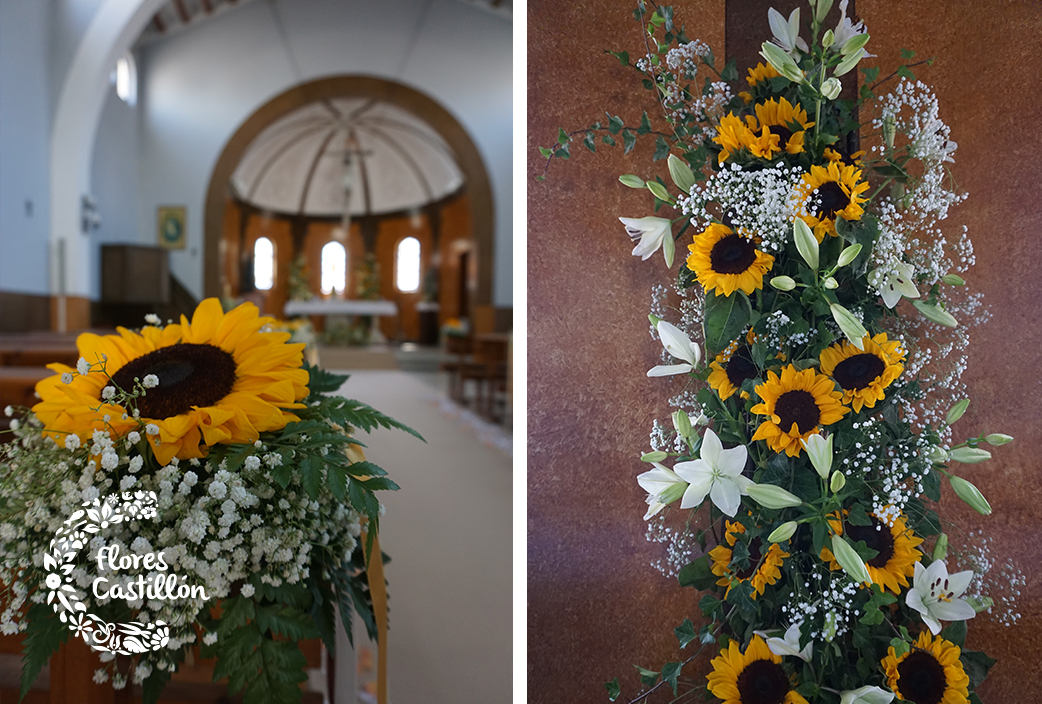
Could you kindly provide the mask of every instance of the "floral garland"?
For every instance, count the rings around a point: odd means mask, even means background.
[[[988,572],[980,541],[943,522],[937,511],[943,480],[974,510],[988,516],[992,507],[959,467],[991,459],[990,449],[1013,441],[1003,433],[984,433],[956,442],[953,430],[970,403],[961,375],[966,367],[967,328],[986,319],[979,295],[968,293],[963,275],[975,261],[965,226],[948,232],[948,208],[964,199],[946,170],[957,149],[931,90],[914,76],[915,62],[880,80],[878,67],[861,67],[861,91],[849,80],[865,58],[869,34],[840,1],[838,24],[825,27],[833,0],[810,0],[810,21],[769,10],[772,39],[762,44],[762,62],[741,76],[733,59],[719,70],[709,46],[686,36],[671,7],[639,5],[634,13],[649,53],[632,63],[627,52],[611,52],[656,94],[668,131],[654,130],[646,112],[636,127],[616,115],[571,133],[560,130],[556,146],[540,149],[547,161],[570,158],[573,138],[594,153],[599,145],[632,147],[640,136],[655,135],[655,161],[666,159],[669,180],[624,174],[621,184],[652,193],[655,212],[672,209],[674,217],[620,218],[642,261],[661,253],[675,284],[654,288],[650,332],[662,345],[662,363],[647,372],[649,377],[681,377],[687,384],[670,400],[672,424],[655,422],[638,483],[647,493],[648,539],[669,544],[663,571],[701,592],[701,626],[686,618],[675,630],[681,650],[694,643],[718,650],[707,674],[695,681],[684,669],[697,655],[640,672],[643,688],[634,703],[665,687],[681,698],[699,690],[728,704],[887,704],[892,701],[980,703],[976,690],[995,660],[964,647],[968,619],[1010,604],[1023,579],[1010,563]],[[688,231],[684,261],[673,274],[677,245]],[[618,678],[606,685],[612,701],[622,694]],[[995,617],[1009,625],[1018,615],[1007,609]]]
[[[377,535],[382,511],[376,492],[398,488],[383,469],[363,458],[356,432],[382,427],[418,433],[364,404],[335,395],[347,379],[303,363],[304,347],[248,303],[224,313],[217,299],[206,299],[189,318],[165,324],[151,314],[141,330],[102,336],[84,332],[76,341],[81,357],[76,366],[50,365],[55,374],[36,385],[40,401],[31,409],[6,408],[15,435],[0,451],[0,632],[26,634],[22,678],[23,696],[47,660],[73,632],[101,653],[95,682],[111,681],[114,689],[141,683],[144,702],[155,702],[193,644],[201,642],[202,657],[216,658],[215,680],[225,677],[247,703],[300,702],[306,662],[297,642],[321,637],[330,653],[335,651],[337,610],[350,639],[355,612],[359,614],[371,639],[384,631],[386,603]]]

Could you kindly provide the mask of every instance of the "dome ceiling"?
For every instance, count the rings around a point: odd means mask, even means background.
[[[343,217],[347,203],[352,217],[412,210],[455,193],[463,184],[463,176],[448,145],[426,122],[396,105],[365,97],[325,99],[300,107],[271,124],[249,145],[231,179],[232,190],[239,199],[262,210],[316,217]]]

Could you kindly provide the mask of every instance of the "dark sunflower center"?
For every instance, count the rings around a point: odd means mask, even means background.
[[[733,354],[725,366],[725,370],[729,381],[734,387],[740,389],[741,385],[745,380],[753,378],[757,376],[757,370],[750,358],[750,352],[747,347],[743,347]]]
[[[158,386],[147,390],[147,394],[137,400],[137,407],[142,418],[163,419],[188,412],[194,406],[212,406],[230,393],[236,380],[236,365],[232,355],[216,346],[206,344],[177,344],[156,350],[131,361],[112,376],[112,381],[120,388],[129,392],[134,388],[134,378],[144,380],[147,375],[155,375],[159,381]]]
[[[837,364],[833,372],[833,378],[846,390],[858,390],[868,386],[884,372],[886,366],[883,360],[873,353],[862,353],[850,357]]]
[[[924,651],[914,651],[898,666],[899,678],[899,687],[903,699],[919,704],[939,704],[942,700],[946,687],[946,680],[943,666],[932,654]]]
[[[747,665],[737,679],[736,685],[739,691],[741,704],[782,704],[789,690],[789,683],[784,671],[781,666],[769,660],[757,660]]]
[[[777,135],[779,138],[779,149],[784,151],[789,140],[792,136],[793,133],[786,127],[782,125],[772,125],[768,127],[771,134]]]
[[[794,422],[797,426],[800,434],[808,433],[819,424],[821,414],[813,395],[809,392],[802,390],[791,390],[782,394],[775,403],[775,413],[781,420],[779,427],[785,432],[789,432]]]
[[[864,541],[867,547],[878,552],[876,556],[868,561],[867,564],[876,568],[884,568],[894,553],[894,541],[892,533],[887,526],[883,526],[877,519],[873,517],[871,526],[854,526],[850,525],[846,527],[848,535],[853,542]]]
[[[733,234],[720,239],[713,247],[710,254],[711,265],[714,272],[721,274],[742,274],[756,261],[755,246],[752,241],[737,234]]]
[[[834,219],[837,212],[841,211],[847,207],[850,203],[850,197],[846,194],[838,183],[834,181],[830,181],[817,188],[814,193],[814,200],[820,202],[814,217],[821,219],[827,218]]]
[[[748,544],[749,558],[749,565],[744,569],[736,571],[736,574],[739,578],[744,580],[748,579],[754,574],[761,559],[761,554],[762,542],[760,538],[756,538]]]

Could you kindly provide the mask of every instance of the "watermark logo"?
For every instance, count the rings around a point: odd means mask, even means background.
[[[128,655],[162,649],[169,642],[169,627],[161,619],[150,623],[136,622],[114,624],[89,613],[86,604],[81,600],[72,576],[77,556],[90,542],[92,537],[111,525],[130,520],[151,520],[157,518],[157,499],[154,492],[137,491],[115,494],[83,504],[83,508],[74,512],[57,531],[44,558],[44,566],[48,573],[45,582],[48,591],[46,601],[75,634],[96,650]],[[92,590],[95,597],[128,600],[167,600],[181,598],[208,598],[203,587],[180,584],[178,574],[166,574],[169,567],[161,552],[142,555],[120,555],[118,546],[104,546],[94,557],[100,569],[115,574],[122,570],[139,569],[151,570],[159,573],[149,580],[139,574],[136,580],[123,584],[102,575],[93,581]]]

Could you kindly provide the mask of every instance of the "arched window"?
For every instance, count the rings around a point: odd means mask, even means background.
[[[413,237],[407,237],[400,242],[397,247],[395,261],[395,280],[397,289],[402,292],[409,293],[418,291],[420,286],[420,273],[421,265],[419,240]]]
[[[323,294],[335,293],[339,294],[343,293],[346,287],[347,257],[346,250],[342,244],[338,242],[332,241],[323,246],[321,254],[321,290]]]
[[[129,105],[133,106],[136,102],[136,89],[137,85],[136,68],[134,60],[131,54],[127,53],[117,60],[116,67],[114,74],[114,80],[116,88],[117,96]]]
[[[273,243],[267,237],[261,237],[256,242],[254,248],[254,278],[255,288],[259,290],[269,290],[273,287],[275,263],[275,256]]]

